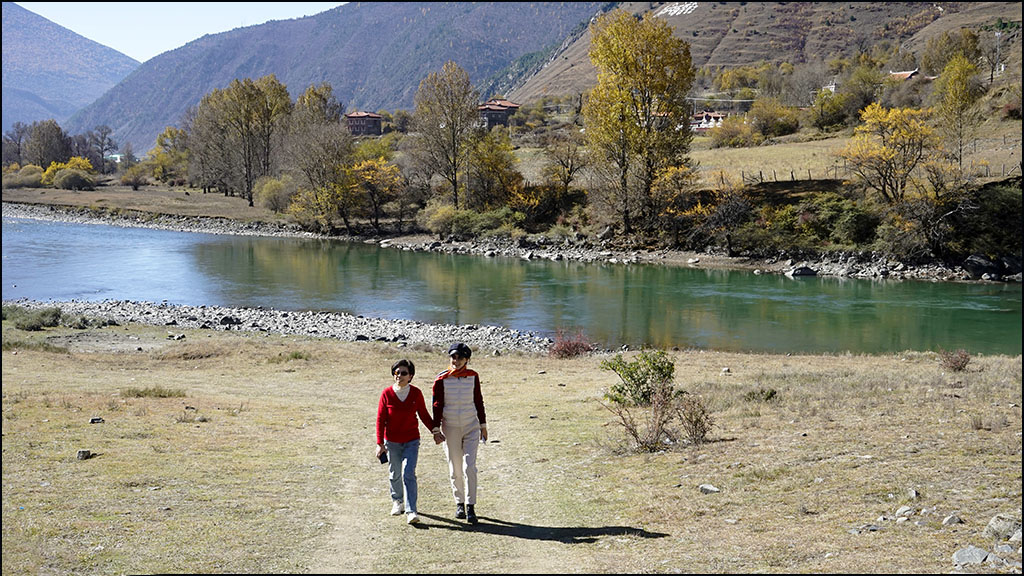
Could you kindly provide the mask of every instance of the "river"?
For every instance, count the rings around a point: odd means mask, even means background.
[[[582,332],[587,339],[608,348],[650,346],[782,353],[887,353],[908,350],[966,350],[972,353],[1021,355],[1022,327],[1021,288],[1020,284],[893,281],[763,275],[742,271],[708,270],[666,266],[607,264],[497,258],[410,251],[342,241],[219,235],[9,218],[3,220],[3,300],[136,300],[179,304],[331,311],[358,315],[435,323],[497,325],[552,336]]]

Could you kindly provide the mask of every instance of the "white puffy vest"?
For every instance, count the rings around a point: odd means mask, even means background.
[[[460,377],[447,377],[443,380],[444,392],[444,403],[442,417],[444,423],[449,426],[455,426],[461,428],[469,428],[475,425],[479,425],[477,412],[474,402],[474,390],[476,379],[475,373]]]

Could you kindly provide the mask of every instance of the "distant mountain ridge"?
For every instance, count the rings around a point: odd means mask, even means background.
[[[350,3],[311,17],[271,22],[204,37],[147,61],[119,84],[70,119],[67,129],[74,134],[104,123],[112,127],[119,142],[130,142],[140,152],[149,150],[164,127],[177,124],[183,113],[213,89],[226,87],[233,79],[275,74],[294,98],[311,84],[330,82],[339,101],[348,109],[411,109],[418,84],[428,73],[439,70],[446,61],[453,60],[467,71],[474,83],[481,84],[524,55],[559,44],[571,30],[588,21],[605,3],[373,3]]]
[[[16,121],[27,123],[53,118],[63,126],[73,113],[94,101],[139,66],[139,62],[115,50],[83,37],[11,2],[2,2],[2,122],[4,132]]]
[[[420,80],[452,59],[466,70],[484,98],[501,95],[526,104],[544,96],[578,96],[594,85],[597,73],[589,61],[589,24],[595,16],[615,8],[656,15],[673,27],[676,35],[690,44],[695,66],[720,68],[748,65],[763,61],[795,63],[851,55],[880,41],[891,41],[919,54],[928,38],[964,26],[976,28],[1000,20],[1021,21],[1020,2],[898,2],[876,3],[769,2],[757,3],[687,2],[581,3],[408,3],[371,2],[346,4],[314,16],[266,23],[203,37],[141,64],[83,38],[11,3],[4,3],[4,128],[8,128],[8,109],[56,118],[69,133],[81,133],[102,124],[110,125],[119,144],[130,142],[138,154],[150,150],[158,134],[168,125],[178,125],[185,111],[213,89],[226,87],[233,79],[275,74],[295,99],[308,85],[329,82],[346,110],[411,109]],[[123,81],[108,81],[106,92],[79,76],[92,68],[111,72]],[[1009,64],[1020,69],[1020,34],[1016,35]],[[112,53],[131,62],[128,69],[112,59]],[[75,101],[59,100],[60,94],[78,95]],[[94,55],[86,48],[104,49]]]

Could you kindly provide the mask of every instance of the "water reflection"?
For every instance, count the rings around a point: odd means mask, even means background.
[[[581,331],[607,348],[622,345],[789,352],[883,352],[913,349],[965,348],[973,352],[1019,354],[1021,350],[1021,289],[1019,285],[978,285],[759,276],[743,272],[645,266],[604,265],[410,252],[336,241],[216,236],[94,226],[61,225],[26,221],[3,222],[3,298],[167,300],[174,303],[270,307],[291,310],[326,310],[437,323],[493,324],[551,335],[557,330]]]

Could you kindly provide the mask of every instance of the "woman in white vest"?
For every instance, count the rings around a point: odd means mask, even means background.
[[[433,409],[434,433],[443,433],[452,489],[456,504],[456,519],[465,519],[472,524],[478,523],[475,510],[477,486],[477,472],[476,461],[478,445],[487,440],[486,418],[480,384],[479,375],[467,367],[472,351],[466,344],[459,342],[449,348],[450,367],[436,377],[433,386],[432,405]]]

